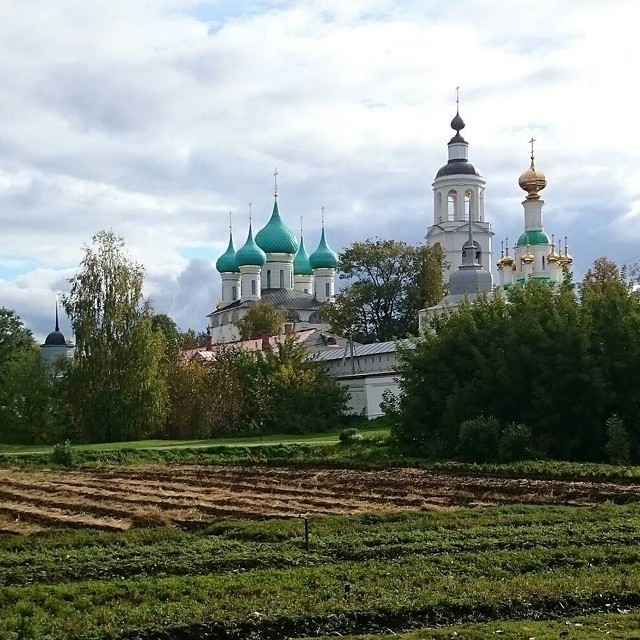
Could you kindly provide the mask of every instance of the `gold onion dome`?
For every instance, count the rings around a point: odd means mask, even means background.
[[[523,264],[533,264],[535,260],[535,256],[531,253],[530,247],[531,246],[527,245],[527,249],[525,255],[524,253],[521,259]]]
[[[543,190],[547,185],[545,173],[540,170],[535,168],[533,162],[532,162],[530,167],[520,175],[518,182],[519,186],[528,193],[528,197],[537,197],[539,191]]]
[[[552,264],[557,263],[561,258],[561,256],[555,252],[555,246],[552,242],[551,250],[549,254],[547,256],[547,263]]]

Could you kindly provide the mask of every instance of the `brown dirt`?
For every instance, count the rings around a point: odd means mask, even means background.
[[[640,484],[624,484],[577,481],[488,478],[448,475],[413,469],[394,469],[375,471],[331,470],[303,470],[263,467],[182,465],[73,471],[48,470],[36,471],[0,469],[0,532],[30,533],[49,527],[92,527],[119,531],[134,526],[201,526],[223,517],[288,517],[300,515],[341,514],[399,509],[435,509],[516,503],[585,505],[601,502],[627,503],[640,500]]]

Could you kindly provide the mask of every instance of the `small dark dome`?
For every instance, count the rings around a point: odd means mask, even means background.
[[[450,161],[440,169],[436,174],[436,178],[453,175],[463,174],[480,176],[480,173],[472,164],[465,160],[461,159],[455,159]]]
[[[58,331],[53,331],[46,337],[44,345],[49,346],[63,346],[67,344],[66,340],[62,332]]]
[[[451,122],[451,128],[458,132],[464,128],[465,124],[458,112],[457,112]]]

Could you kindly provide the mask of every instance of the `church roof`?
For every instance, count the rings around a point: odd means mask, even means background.
[[[253,238],[251,225],[250,223],[248,236],[245,245],[238,250],[236,254],[236,260],[238,267],[243,266],[263,266],[266,261],[266,256],[264,252],[256,243]]]
[[[304,242],[303,236],[301,235],[300,243],[298,251],[295,256],[293,261],[294,275],[307,276],[314,275],[310,264],[309,259]]]
[[[272,215],[268,222],[256,235],[255,239],[258,246],[266,253],[274,253],[295,254],[298,250],[298,242],[293,232],[282,220],[280,216],[277,200],[274,203]]]
[[[65,336],[58,329],[48,334],[43,345],[48,346],[65,346],[67,343]]]
[[[452,175],[472,175],[481,176],[480,172],[466,159],[450,159],[447,164],[440,168],[436,175],[436,178]]]
[[[295,290],[270,288],[272,289],[262,289],[261,294],[261,300],[269,302],[275,306],[282,307],[289,310],[319,310],[322,305],[314,295]],[[259,300],[237,300],[210,313],[207,317],[210,317],[226,311],[243,308],[247,308],[259,302]]]
[[[326,240],[324,228],[323,227],[319,246],[309,257],[309,262],[312,269],[327,268],[335,269],[338,265],[338,256],[329,246]]]
[[[239,269],[236,257],[236,252],[234,247],[232,234],[230,232],[229,243],[225,252],[220,256],[216,262],[216,268],[219,273],[239,273]]]
[[[517,242],[518,247],[522,246],[533,245],[550,245],[551,243],[549,238],[545,232],[541,230],[531,230],[523,233],[519,238]]]

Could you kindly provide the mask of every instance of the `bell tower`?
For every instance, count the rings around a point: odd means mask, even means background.
[[[468,143],[460,133],[466,125],[459,113],[458,87],[456,93],[456,113],[450,124],[455,133],[448,143],[448,162],[439,169],[432,184],[434,200],[433,223],[428,229],[426,238],[429,245],[440,244],[444,252],[448,267],[444,273],[445,282],[461,265],[462,248],[468,236],[469,223],[472,223],[474,243],[477,249],[479,263],[487,271],[491,270],[492,237],[491,224],[485,221],[484,200],[485,181],[479,171],[468,161]]]

